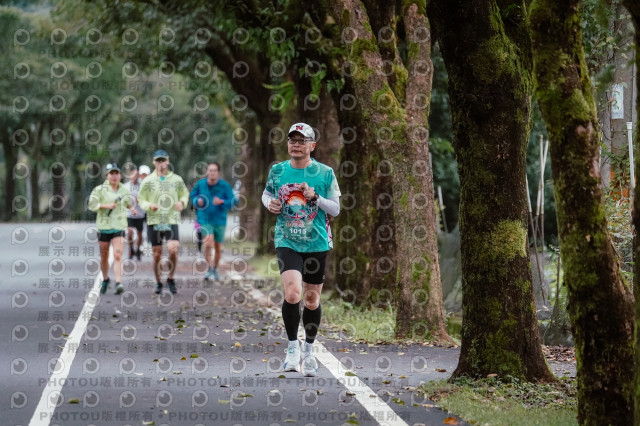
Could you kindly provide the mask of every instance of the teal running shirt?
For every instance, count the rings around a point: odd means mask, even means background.
[[[306,182],[320,196],[329,199],[341,196],[339,187],[333,170],[329,167],[312,159],[311,164],[303,169],[297,169],[292,167],[289,160],[276,164],[271,168],[268,176],[265,190],[273,196],[282,202],[282,211],[278,214],[275,232],[275,248],[287,247],[299,252],[319,252],[329,250],[332,246],[329,226],[326,213],[313,201],[307,200],[299,188],[301,184]]]

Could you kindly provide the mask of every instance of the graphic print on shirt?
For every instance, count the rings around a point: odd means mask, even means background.
[[[313,201],[307,200],[300,188],[300,184],[293,183],[281,186],[278,191],[278,197],[282,203],[282,213],[284,217],[284,237],[293,241],[310,241],[313,236],[313,222],[318,213],[318,205]]]

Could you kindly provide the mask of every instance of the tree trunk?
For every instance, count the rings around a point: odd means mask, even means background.
[[[68,220],[68,196],[66,174],[63,167],[60,162],[60,164],[54,166],[50,168],[53,187],[53,194],[50,200],[49,205],[52,215],[52,221],[63,221]]]
[[[526,169],[526,149],[529,133],[530,99],[532,89],[530,51],[527,36],[525,3],[521,2],[507,14],[496,1],[464,0],[438,0],[429,2],[429,15],[443,55],[449,76],[449,88],[454,136],[453,142],[456,153],[460,178],[460,223],[462,268],[463,314],[461,352],[458,365],[452,376],[484,377],[493,373],[502,377],[511,376],[532,381],[555,381],[543,357],[533,296],[531,271],[527,243],[527,205],[525,185]],[[503,21],[502,13],[509,18]]]
[[[330,5],[342,28],[350,28],[355,36],[349,49],[348,58],[352,64],[350,76],[358,103],[356,110],[370,135],[374,135],[390,170],[392,193],[386,195],[392,205],[396,231],[396,293],[398,305],[396,337],[422,338],[430,335],[433,339],[444,343],[452,341],[446,332],[442,311],[440,281],[437,250],[430,251],[435,246],[436,235],[429,232],[436,229],[427,225],[435,216],[433,209],[433,190],[428,184],[431,171],[428,162],[428,136],[414,126],[416,122],[421,122],[426,129],[426,119],[415,118],[403,108],[407,98],[398,96],[403,90],[392,90],[389,79],[385,76],[383,60],[362,3],[354,0],[331,0]],[[398,80],[407,79],[407,70],[399,65],[390,70]],[[422,14],[425,24],[424,10],[418,11],[417,5],[409,5],[410,14]],[[431,304],[439,302],[439,306],[431,310]],[[430,203],[423,198],[431,198]],[[433,244],[425,243],[432,240]]]
[[[14,199],[16,195],[15,186],[15,182],[13,178],[13,172],[14,168],[17,163],[17,150],[14,150],[12,143],[12,139],[10,135],[6,135],[7,137],[3,138],[2,142],[5,164],[5,173],[4,192],[3,196],[4,202],[4,220],[8,222],[13,218],[13,209]]]
[[[437,223],[433,186],[433,176],[430,162],[428,120],[433,74],[433,65],[431,59],[431,36],[425,10],[420,11],[415,3],[405,8],[403,20],[409,52],[407,62],[408,79],[406,84],[405,115],[407,127],[406,131],[407,145],[414,148],[408,155],[415,160],[411,164],[411,170],[407,169],[406,176],[411,176],[418,181],[416,188],[422,188],[423,192],[415,191],[411,199],[412,209],[419,209],[423,211],[418,223],[411,219],[401,238],[409,238],[408,230],[411,229],[411,239],[421,243],[425,253],[423,262],[413,264],[412,274],[422,271],[418,268],[425,267],[424,272],[429,278],[420,285],[400,286],[397,297],[398,310],[396,318],[396,333],[398,337],[410,337],[416,334],[412,328],[416,326],[416,314],[425,319],[432,334],[440,341],[452,341],[447,334],[441,287],[437,240]]]
[[[370,302],[383,308],[393,301],[392,293],[395,274],[395,241],[392,209],[386,208],[388,203],[375,205],[379,195],[390,192],[388,177],[378,175],[377,170],[380,160],[379,146],[367,143],[374,138],[357,118],[353,111],[342,111],[339,116],[342,129],[342,139],[344,144],[341,151],[340,167],[335,170],[341,188],[341,212],[334,222],[334,237],[336,250],[334,266],[336,287],[346,302],[365,305]],[[343,94],[352,92],[347,88]]]
[[[240,155],[241,163],[238,170],[233,169],[240,176],[241,182],[240,194],[243,198],[240,202],[239,218],[239,222],[241,229],[241,234],[249,239],[257,240],[258,230],[258,220],[260,216],[260,211],[263,207],[261,201],[262,192],[264,188],[259,188],[259,184],[256,178],[259,173],[260,162],[258,161],[257,146],[257,124],[255,114],[245,111],[243,119],[242,128],[247,134],[246,143],[240,147]]]
[[[553,0],[535,0],[531,7],[531,21],[537,94],[549,134],[562,263],[568,288],[569,310],[576,351],[578,391],[578,420],[580,424],[633,424],[633,375],[629,372],[634,370],[633,341],[633,298],[630,290],[621,277],[618,260],[608,232],[602,201],[601,177],[599,171],[599,147],[598,126],[590,81],[584,58],[579,0],[557,2]]]
[[[257,187],[262,189],[258,192],[261,198],[262,192],[265,187],[269,169],[272,164],[275,160],[274,148],[270,139],[270,130],[278,125],[268,119],[261,119],[258,117],[260,125],[260,141],[259,143],[260,151],[255,153],[259,156],[260,167],[256,172],[256,177]],[[259,223],[258,228],[259,234],[257,252],[260,255],[272,252],[275,223],[275,216],[268,212],[267,208],[261,208],[259,211]]]
[[[31,212],[30,217],[36,220],[40,218],[40,199],[39,176],[39,165],[41,162],[41,158],[31,158],[31,166],[29,180],[28,184],[31,188]]]

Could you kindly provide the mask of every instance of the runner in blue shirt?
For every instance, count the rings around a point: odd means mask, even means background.
[[[225,181],[219,178],[220,172],[220,164],[213,162],[208,165],[207,172],[207,177],[198,181],[191,192],[190,196],[192,203],[196,210],[197,219],[203,238],[204,253],[208,266],[208,270],[204,277],[207,281],[212,277],[216,280],[220,279],[217,269],[220,260],[227,222],[227,211],[233,207],[236,201],[231,186]],[[216,250],[212,261],[211,257],[211,248]]]
[[[289,342],[283,367],[283,371],[299,371],[302,357],[302,373],[306,376],[316,376],[318,367],[313,352],[313,346],[321,318],[320,296],[324,280],[326,258],[332,242],[328,216],[337,216],[340,210],[339,197],[341,195],[334,172],[331,168],[312,159],[310,155],[316,146],[315,131],[306,123],[297,123],[291,126],[288,135],[288,152],[291,159],[272,166],[262,198],[263,203],[270,212],[278,215],[275,230],[275,246],[285,293],[282,309],[282,315]],[[301,348],[296,335],[301,318],[305,331],[305,341]],[[300,299],[304,299],[304,310],[300,315]]]

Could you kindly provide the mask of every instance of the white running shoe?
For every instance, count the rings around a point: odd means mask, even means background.
[[[291,346],[284,350],[286,354],[285,360],[283,366],[283,371],[300,371],[300,348],[296,341],[296,345],[292,347]]]
[[[302,371],[303,375],[309,377],[313,377],[317,376],[318,365],[315,357],[313,353],[313,346],[309,345],[305,342],[302,346],[301,352],[302,358]]]

